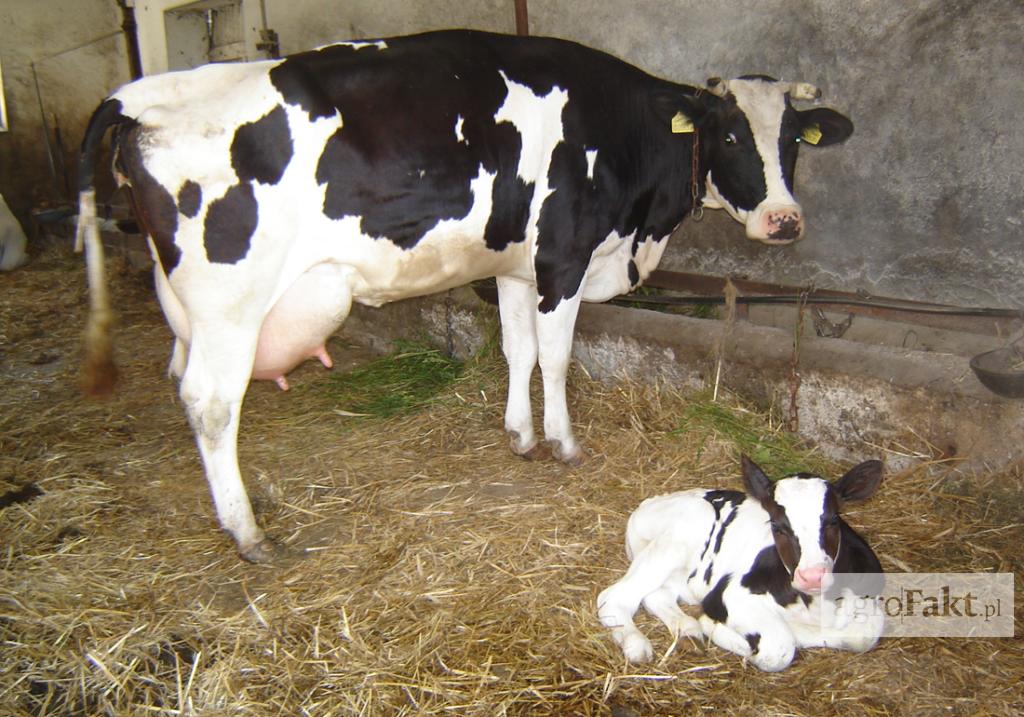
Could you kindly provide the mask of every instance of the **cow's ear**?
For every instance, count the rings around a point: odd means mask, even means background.
[[[707,94],[693,95],[673,91],[657,93],[654,97],[653,103],[656,122],[669,130],[674,134],[689,134],[704,124],[708,111]]]
[[[870,460],[853,467],[834,484],[833,488],[840,501],[844,503],[862,501],[873,495],[880,485],[883,477],[883,465],[881,461],[875,460]]]
[[[797,112],[801,128],[800,138],[802,143],[818,147],[826,146],[843,142],[853,134],[853,123],[847,117],[829,108],[814,108]]]
[[[762,503],[773,500],[772,493],[772,482],[762,469],[749,458],[745,455],[741,455],[741,461],[742,473],[747,492]]]

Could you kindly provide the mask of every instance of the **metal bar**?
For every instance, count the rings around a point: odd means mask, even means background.
[[[529,35],[528,13],[527,0],[514,0],[515,11],[516,31],[517,35],[524,36]]]

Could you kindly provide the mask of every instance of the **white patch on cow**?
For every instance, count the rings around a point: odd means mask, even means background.
[[[27,237],[8,206],[5,199],[0,194],[0,271],[7,271],[15,269],[25,263],[28,259],[26,251]]]
[[[707,186],[710,195],[737,220],[745,223],[748,237],[756,239],[764,239],[762,222],[766,213],[782,209],[791,209],[798,216],[800,212],[798,204],[785,184],[779,146],[782,116],[785,110],[785,95],[788,85],[756,80],[736,80],[727,81],[728,90],[733,94],[740,109],[744,112],[753,134],[755,145],[762,159],[766,191],[766,196],[755,209],[748,211],[734,207],[718,192],[709,173]]]
[[[588,179],[593,180],[593,175],[597,154],[597,150],[586,150],[587,170],[587,175]]]
[[[520,134],[522,145],[516,174],[526,183],[534,183],[534,188],[527,227],[527,242],[531,249],[531,253],[535,252],[537,228],[541,207],[552,190],[548,181],[548,173],[554,148],[564,139],[562,120],[562,112],[568,101],[568,92],[555,85],[546,96],[538,96],[528,87],[510,80],[504,71],[499,72],[509,92],[494,118],[496,123],[507,122],[512,124]]]
[[[388,48],[387,42],[382,40],[376,41],[345,41],[321,45],[314,48],[317,51],[332,47],[341,46],[349,47],[358,50],[371,47],[376,48],[379,52]]]
[[[667,245],[668,235],[657,240],[647,239],[638,245],[636,255],[631,254],[636,232],[623,237],[613,230],[593,252],[585,279],[583,300],[589,302],[602,302],[630,291],[633,287],[629,274],[629,262],[634,260],[641,284],[657,266]]]
[[[459,142],[466,142],[463,131],[464,118],[460,115],[458,115],[456,120],[455,131],[456,136]]]
[[[782,479],[775,484],[775,500],[784,507],[791,526],[800,543],[801,554],[797,570],[824,565],[832,568],[832,558],[826,555],[820,544],[821,525],[820,520],[824,506],[825,495],[827,486],[824,481],[811,479]]]

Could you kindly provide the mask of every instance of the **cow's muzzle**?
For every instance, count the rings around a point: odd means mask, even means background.
[[[752,239],[771,245],[782,245],[791,243],[802,238],[804,230],[804,222],[801,208],[797,205],[784,205],[771,207],[759,208],[750,214],[746,222],[747,236]]]

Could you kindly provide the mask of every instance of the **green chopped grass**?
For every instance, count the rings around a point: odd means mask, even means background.
[[[748,410],[736,403],[716,402],[707,397],[696,395],[684,411],[679,426],[672,434],[699,441],[702,447],[710,440],[722,440],[732,444],[738,453],[747,455],[774,479],[800,472],[807,472],[826,476],[830,463],[819,454],[805,446],[799,437],[787,432],[779,425],[772,425],[766,414]]]
[[[394,352],[347,373],[332,375],[325,391],[343,411],[361,416],[384,418],[411,413],[427,404],[458,378],[463,372],[463,362],[447,356],[440,350],[421,343],[397,341]]]

